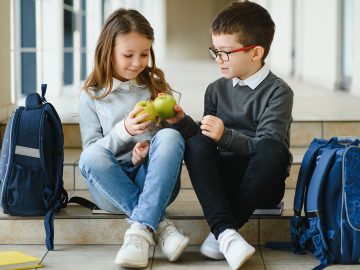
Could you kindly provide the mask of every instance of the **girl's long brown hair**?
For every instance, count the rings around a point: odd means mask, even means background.
[[[97,91],[105,87],[105,92],[103,95],[92,98],[100,99],[106,96],[111,92],[113,80],[113,70],[111,57],[115,39],[119,35],[124,35],[133,32],[143,35],[150,40],[154,42],[154,33],[150,24],[144,16],[135,10],[122,8],[115,11],[109,16],[104,25],[100,34],[95,51],[94,62],[94,66],[92,71],[85,81],[83,89],[89,94],[89,89]],[[146,67],[139,75],[136,79],[137,83],[148,86],[151,92],[152,100],[156,97],[158,93],[167,92],[170,88],[165,80],[164,73],[156,67],[155,60],[155,54],[151,45],[150,50],[151,65]]]

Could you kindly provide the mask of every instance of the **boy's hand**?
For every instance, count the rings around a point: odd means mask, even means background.
[[[175,113],[176,111],[176,115],[173,117],[166,120],[169,124],[175,124],[180,121],[185,117],[185,114],[183,110],[180,105],[175,105],[174,108]]]
[[[144,162],[148,154],[149,150],[149,145],[150,145],[149,141],[142,141],[144,142],[139,142],[134,146],[132,154],[132,162],[134,166],[141,164]]]
[[[150,120],[140,123],[143,120],[150,114],[146,113],[145,113],[137,117],[135,117],[136,114],[143,110],[143,108],[141,107],[136,106],[129,114],[126,118],[124,124],[127,132],[131,135],[136,135],[141,134],[147,131],[151,122]]]
[[[216,142],[216,143],[219,142],[223,134],[224,130],[224,126],[223,121],[219,118],[211,115],[208,115],[204,116],[201,122],[201,126],[200,126],[203,135],[207,136]]]

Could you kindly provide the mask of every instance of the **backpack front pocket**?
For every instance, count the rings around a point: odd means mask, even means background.
[[[8,213],[16,215],[32,216],[37,215],[44,215],[47,209],[47,199],[49,196],[44,196],[45,184],[45,176],[40,167],[27,168],[14,162],[13,166],[10,179],[8,180],[6,193],[7,211]]]

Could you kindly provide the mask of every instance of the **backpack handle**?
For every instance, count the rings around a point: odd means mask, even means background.
[[[47,88],[47,84],[41,84],[41,98],[42,102],[46,102],[45,96]]]
[[[358,146],[360,142],[358,138],[357,137],[347,136],[340,136],[336,137],[331,138],[336,142],[340,144],[342,144],[348,146],[352,145],[354,146]]]
[[[47,87],[47,84],[41,84],[41,96],[37,93],[33,93],[29,94],[26,98],[25,105],[26,110],[29,110],[41,108],[42,104],[45,102],[46,102],[45,96]]]

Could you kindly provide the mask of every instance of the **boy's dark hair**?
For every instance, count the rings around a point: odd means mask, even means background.
[[[263,61],[265,59],[269,52],[274,35],[275,29],[275,25],[270,15],[267,10],[258,4],[248,1],[242,2],[235,2],[218,13],[214,19],[211,26],[211,33],[216,35],[219,34],[236,34],[240,43],[245,46],[256,45],[262,46],[264,49]]]

